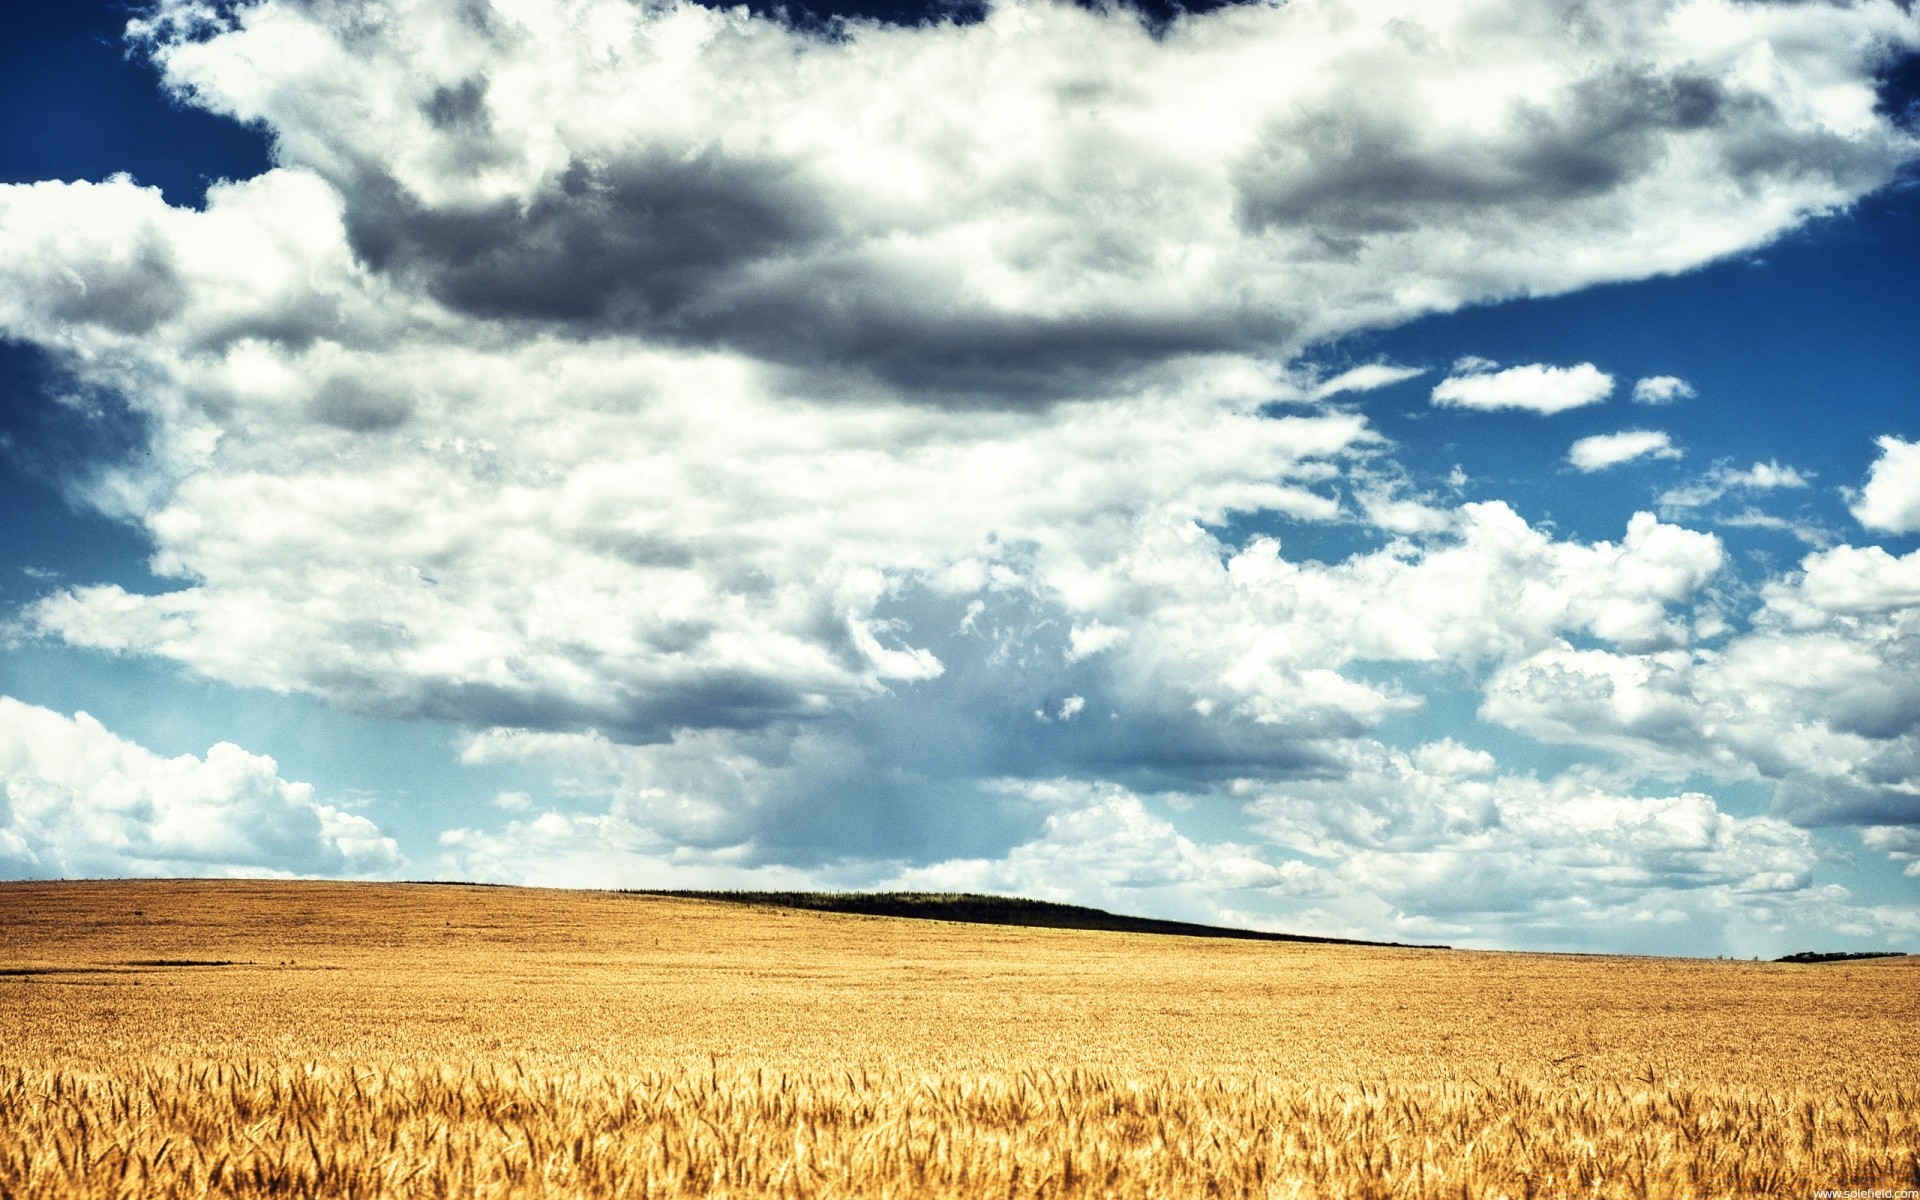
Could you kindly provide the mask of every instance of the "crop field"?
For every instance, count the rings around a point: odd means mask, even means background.
[[[443,886],[221,881],[0,884],[0,1197],[136,1196],[1127,1197],[1807,1197],[1867,1188],[1920,1195],[1920,959],[1806,965],[1537,955],[1213,940],[1103,931],[1008,928],[761,908],[654,896]]]

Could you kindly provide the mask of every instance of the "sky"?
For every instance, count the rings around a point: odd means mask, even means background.
[[[1296,0],[1187,9],[1045,3],[720,9],[676,0],[166,0],[0,8],[0,878],[251,875],[474,880],[555,886],[985,890],[1262,929],[1497,948],[1729,956],[1920,947],[1920,68],[1920,14],[1893,1]]]

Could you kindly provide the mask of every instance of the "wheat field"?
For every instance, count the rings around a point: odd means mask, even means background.
[[[0,1196],[573,1197],[1813,1197],[1824,1191],[1920,1195],[1920,960],[1810,966],[1233,942],[1136,934],[1003,928],[765,909],[661,897],[472,887],[222,881],[0,884]]]

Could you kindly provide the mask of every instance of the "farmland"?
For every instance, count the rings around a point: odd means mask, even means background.
[[[224,881],[0,884],[0,1195],[11,1197],[260,1195],[357,1196],[1596,1196],[1727,1197],[1850,1188],[1920,1189],[1920,960],[1899,959],[1807,965],[1484,953],[985,926],[762,908],[667,897],[469,887]]]

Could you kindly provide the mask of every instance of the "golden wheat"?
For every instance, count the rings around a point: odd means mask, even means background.
[[[1584,1196],[1733,1197],[1851,1188],[1920,1189],[1920,964],[1902,961],[1818,966],[1391,950],[1000,928],[759,910],[685,900],[500,889],[232,882],[5,885],[0,903],[0,1196],[789,1196],[793,1197]]]

